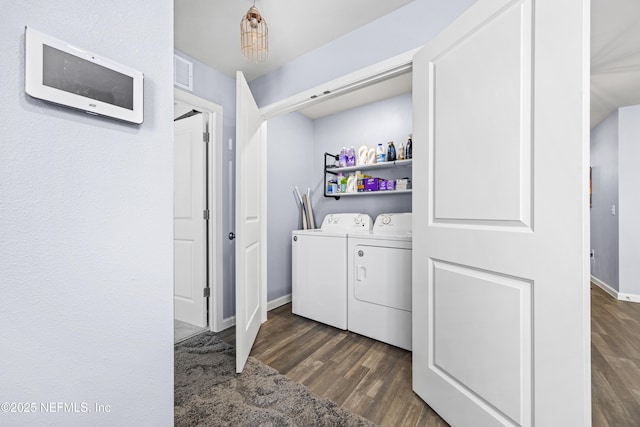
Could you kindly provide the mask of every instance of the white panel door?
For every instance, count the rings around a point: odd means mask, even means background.
[[[236,323],[236,369],[239,374],[243,369],[262,321],[266,297],[263,293],[263,287],[261,282],[263,277],[261,264],[263,256],[262,226],[264,219],[262,215],[262,175],[264,143],[262,136],[262,128],[263,122],[257,106],[242,72],[237,72],[236,167]]]
[[[205,164],[206,160],[203,136],[203,114],[198,114],[174,122],[174,265],[174,301],[175,319],[202,327],[206,327],[206,299],[203,291],[206,286],[206,222],[202,213],[206,207]]]
[[[413,67],[414,132],[413,189],[413,389],[452,426],[590,426],[589,282],[588,267],[588,139],[589,5],[587,1],[480,0],[415,56]]]

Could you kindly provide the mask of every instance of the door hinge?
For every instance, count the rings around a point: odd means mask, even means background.
[[[203,289],[203,296],[206,298],[210,297],[210,289],[211,288],[207,287]]]
[[[204,220],[207,220],[207,222],[210,218],[210,211],[208,209],[204,209],[206,210],[203,210],[203,216]]]
[[[210,141],[210,133],[208,132],[204,132],[203,135],[203,140],[205,143],[209,143]]]

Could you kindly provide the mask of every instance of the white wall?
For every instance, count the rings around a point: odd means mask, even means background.
[[[619,108],[619,226],[620,232],[619,241],[620,263],[620,293],[633,295],[640,299],[640,221],[640,174],[640,105]]]
[[[618,210],[618,112],[617,110],[591,131],[591,138],[592,206],[590,210],[591,218],[591,247],[595,256],[591,258],[591,275],[614,289],[619,291],[619,244],[618,240],[619,226],[618,215],[611,215],[611,206],[615,205]]]
[[[3,402],[63,403],[81,405],[110,405],[110,413],[39,412],[31,414],[0,414],[0,425],[173,425],[173,165],[172,84],[173,2],[165,0],[90,2],[74,0],[3,2],[0,46],[4,75],[0,82],[0,163],[0,325],[0,394]],[[27,25],[144,72],[145,115],[143,125],[129,125],[60,107],[29,97],[24,92],[24,29]]]

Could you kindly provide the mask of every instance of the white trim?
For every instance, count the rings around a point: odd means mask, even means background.
[[[275,116],[298,110],[314,103],[338,96],[395,76],[411,70],[414,54],[420,49],[417,48],[391,58],[356,71],[339,78],[332,80],[261,108],[260,113],[266,121]]]
[[[232,317],[224,318],[220,323],[220,329],[219,329],[213,332],[220,332],[229,328],[235,326],[235,316],[230,316]]]
[[[174,99],[188,104],[197,108],[208,116],[211,138],[208,151],[209,156],[208,160],[209,164],[208,189],[209,208],[214,216],[209,228],[209,272],[211,293],[212,297],[209,300],[209,327],[211,331],[218,332],[234,325],[234,321],[228,326],[227,319],[223,319],[223,239],[223,200],[222,180],[223,163],[222,149],[223,141],[223,107],[174,87]]]
[[[268,234],[267,230],[268,224],[268,200],[267,169],[268,165],[267,160],[267,145],[268,141],[267,130],[267,121],[263,121],[260,126],[261,150],[260,149],[262,178],[261,181],[261,232],[260,241],[262,245],[261,255],[261,288],[260,292],[261,296],[261,324],[267,321],[268,304],[267,300],[268,286],[268,260],[267,256],[268,238]]]
[[[635,294],[619,293],[618,296],[618,300],[628,302],[640,303],[640,295]]]
[[[267,303],[267,310],[270,311],[280,307],[289,303],[292,301],[292,294],[288,294],[283,296],[276,299],[272,300]]]
[[[268,311],[270,311],[280,307],[289,303],[293,300],[291,294],[288,294],[273,300],[269,301],[266,305]],[[220,332],[231,327],[235,326],[235,316],[230,316],[232,317],[224,318],[219,324],[220,328],[213,332]]]
[[[640,303],[640,295],[634,294],[622,293],[618,291],[614,288],[601,280],[591,275],[591,282],[595,284],[614,298],[620,301]]]
[[[598,286],[599,287],[607,293],[616,299],[618,299],[618,291],[609,285],[592,275],[591,276],[591,282]]]

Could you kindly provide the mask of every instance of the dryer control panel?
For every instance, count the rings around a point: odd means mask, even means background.
[[[386,213],[378,215],[374,223],[373,232],[383,234],[410,234],[412,231],[412,213]]]

